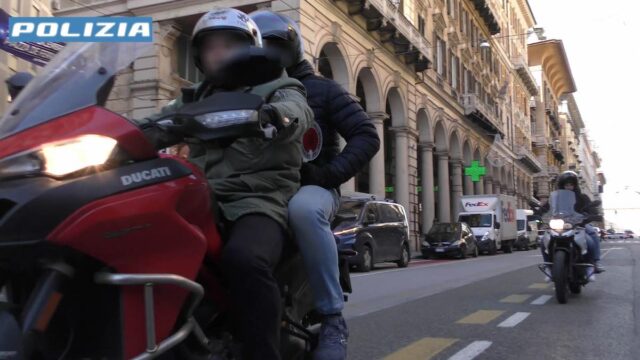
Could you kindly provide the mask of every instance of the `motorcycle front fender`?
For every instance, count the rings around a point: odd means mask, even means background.
[[[18,321],[14,315],[7,311],[0,311],[0,358],[10,360],[19,360],[23,359],[22,343],[23,343],[21,327]]]

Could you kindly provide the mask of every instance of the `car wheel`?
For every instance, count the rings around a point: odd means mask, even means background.
[[[513,244],[507,244],[509,245],[504,245],[502,250],[503,250],[504,253],[511,253],[513,252],[512,245]]]
[[[405,242],[402,247],[401,258],[395,263],[399,266],[397,267],[403,268],[407,267],[410,261],[410,253],[408,245]]]
[[[373,253],[369,245],[364,245],[362,252],[362,259],[361,263],[357,266],[358,271],[364,272],[368,272],[373,269]]]
[[[466,247],[461,247],[460,250],[459,258],[462,259],[466,259],[467,257],[467,251]]]
[[[474,248],[473,257],[475,258],[479,256],[479,251],[477,245]]]

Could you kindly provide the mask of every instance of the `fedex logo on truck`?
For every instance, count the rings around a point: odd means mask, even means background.
[[[8,39],[11,42],[152,42],[152,17],[10,17],[9,20]]]
[[[467,202],[464,204],[465,208],[468,207],[485,207],[489,206],[489,204],[485,202],[481,201],[479,201],[475,203]]]

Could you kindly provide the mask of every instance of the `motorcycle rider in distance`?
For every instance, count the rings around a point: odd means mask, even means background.
[[[237,51],[250,46],[262,47],[262,39],[256,24],[243,12],[230,8],[211,11],[202,16],[195,26],[191,42],[196,67],[205,75],[205,81],[182,91],[182,96],[168,104],[161,113],[143,121],[141,126],[149,137],[160,149],[183,141],[180,136],[164,130],[154,120],[186,103],[198,101],[220,91],[243,91],[263,96],[266,103],[260,111],[261,122],[275,126],[279,130],[275,139],[241,138],[224,142],[198,143],[184,139],[189,145],[189,160],[200,167],[205,172],[215,200],[220,206],[226,241],[220,260],[221,271],[226,278],[240,339],[243,344],[243,360],[280,360],[281,295],[273,272],[280,259],[284,243],[287,238],[288,218],[287,203],[300,187],[301,145],[302,135],[312,120],[312,113],[306,102],[304,87],[296,80],[287,77],[283,70],[282,78],[248,89],[235,84],[215,82],[221,65]]]
[[[322,322],[318,345],[314,352],[314,360],[336,360],[345,359],[348,334],[347,326],[341,313],[344,306],[344,297],[339,279],[337,246],[330,224],[340,205],[338,190],[340,185],[356,175],[378,151],[380,142],[376,129],[366,113],[347,91],[334,81],[314,74],[313,66],[304,59],[304,48],[301,32],[296,22],[286,16],[268,11],[257,11],[250,14],[260,29],[266,46],[283,51],[287,65],[287,74],[303,83],[307,91],[307,99],[314,113],[314,119],[321,128],[323,141],[319,157],[302,165],[301,174],[302,186],[289,203],[289,223],[303,258],[314,298],[316,310],[322,317]],[[338,134],[346,140],[346,146],[340,151]]]
[[[557,189],[561,189],[573,191],[576,197],[576,202],[574,208],[577,213],[596,215],[593,211],[589,197],[581,192],[579,186],[578,175],[572,171],[565,171],[557,178]],[[602,273],[604,270],[600,263],[600,240],[599,235],[595,229],[590,223],[585,226],[585,231],[587,235],[587,244],[589,257],[594,266],[595,273]],[[542,254],[545,262],[550,262],[550,255],[546,253],[543,244],[541,247]],[[549,203],[547,202],[540,210],[540,215],[549,211]]]

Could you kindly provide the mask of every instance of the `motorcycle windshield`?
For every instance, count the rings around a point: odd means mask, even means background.
[[[552,192],[549,199],[550,203],[551,217],[558,219],[562,219],[567,222],[574,224],[578,223],[582,220],[583,216],[575,211],[576,197],[575,192],[568,190],[557,190]]]
[[[52,120],[61,116],[86,107],[106,102],[112,83],[111,79],[121,70],[125,68],[139,56],[149,53],[153,46],[153,42],[142,43],[128,42],[124,43],[108,42],[94,42],[92,43],[70,43],[59,53],[34,77],[14,101],[0,120],[0,139]]]

